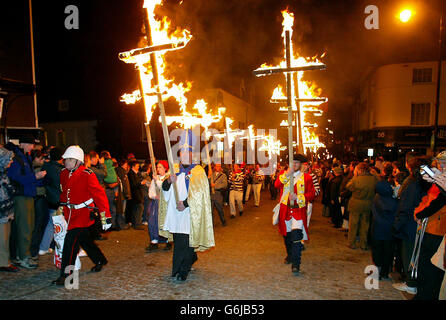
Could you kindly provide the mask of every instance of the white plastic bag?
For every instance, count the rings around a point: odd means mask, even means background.
[[[57,268],[60,269],[62,260],[62,253],[64,242],[65,237],[67,230],[68,225],[63,215],[57,215],[52,217],[53,221],[54,229],[54,233],[55,249],[54,262]],[[75,261],[75,270],[81,270],[81,263],[78,254]]]

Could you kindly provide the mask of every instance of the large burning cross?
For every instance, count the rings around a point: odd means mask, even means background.
[[[300,71],[322,70],[327,67],[323,64],[316,64],[300,66],[291,66],[291,60],[293,56],[291,40],[292,27],[292,23],[290,24],[284,21],[284,31],[285,49],[286,67],[260,68],[253,71],[253,73],[256,77],[277,74],[285,74],[286,78],[286,100],[288,111],[288,144],[289,168],[293,168],[293,114],[292,101],[293,97],[292,82],[292,74],[296,75],[296,73]],[[297,102],[297,113],[296,126],[300,128],[301,119],[300,118],[300,104],[297,87],[294,91],[295,98]],[[292,174],[290,181],[290,196],[294,194],[294,174]],[[299,150],[302,150],[302,133],[299,131]],[[295,202],[290,200],[290,206],[294,208]],[[293,84],[297,85],[297,76]]]
[[[143,48],[134,49],[130,51],[120,53],[118,57],[122,60],[127,59],[134,59],[138,65],[140,73],[140,80],[139,84],[141,96],[146,109],[152,107],[147,105],[146,96],[153,95],[157,95],[158,105],[160,112],[164,139],[169,165],[170,174],[175,176],[174,165],[167,124],[165,111],[160,84],[156,57],[155,53],[164,51],[181,49],[185,47],[188,41],[167,43],[159,45],[154,45],[152,39],[150,24],[148,18],[149,10],[146,6],[147,13],[144,17],[145,30],[148,43],[148,46]],[[138,62],[138,57],[146,54],[150,54],[150,60],[152,71],[155,92],[148,92],[143,83],[143,70],[140,62]],[[153,147],[148,118],[145,123],[147,138],[153,173],[156,175],[155,157],[154,156]],[[179,201],[177,185],[173,183],[174,193],[176,201]]]

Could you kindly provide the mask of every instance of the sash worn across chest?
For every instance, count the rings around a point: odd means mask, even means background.
[[[300,208],[305,207],[306,203],[304,194],[305,192],[305,182],[304,175],[301,171],[297,176],[294,177],[294,185],[296,186],[297,194],[297,203],[299,207]],[[281,203],[287,205],[290,191],[290,182],[288,178],[287,181],[284,186],[283,195],[282,193]]]

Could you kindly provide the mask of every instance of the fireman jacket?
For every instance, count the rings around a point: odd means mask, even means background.
[[[61,189],[60,202],[67,203],[74,205],[78,205],[91,199],[93,199],[93,203],[88,206],[97,206],[100,212],[105,212],[106,218],[111,218],[108,200],[105,191],[101,186],[95,174],[89,169],[81,165],[76,170],[72,171],[67,170],[66,168],[62,170],[60,175]],[[63,209],[65,218],[68,224],[68,230],[79,228],[85,228],[91,226],[94,222],[90,217],[90,209],[86,208],[75,209],[64,206]]]

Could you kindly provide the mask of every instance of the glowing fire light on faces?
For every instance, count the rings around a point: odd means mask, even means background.
[[[324,100],[320,101],[299,102],[301,107],[300,110],[300,114],[302,133],[303,148],[304,152],[308,150],[315,152],[321,147],[325,147],[325,145],[319,141],[318,137],[314,132],[310,132],[309,127],[317,127],[317,125],[307,122],[305,118],[305,112],[311,112],[316,116],[322,116],[322,111],[317,107],[329,100],[325,98]],[[303,80],[304,72],[302,71],[297,72],[298,90],[299,90],[298,95],[300,99],[309,99],[320,98],[321,91],[314,82]],[[308,58],[301,57],[296,53],[293,54],[296,55],[291,57],[291,66],[296,67],[314,65],[320,65],[321,63],[316,57]],[[283,31],[282,36],[285,41],[285,32],[289,31],[291,36],[293,31],[292,29],[294,22],[294,15],[286,10],[282,11],[283,21]],[[271,99],[274,100],[285,100],[286,96],[282,87],[279,84],[274,90]],[[266,63],[256,70],[261,70],[267,68],[286,68],[286,54],[284,50],[284,59],[280,62],[279,66],[268,66]],[[292,110],[297,112],[297,106],[294,82],[294,78],[291,77],[292,81],[291,85],[292,93]],[[279,126],[288,126],[288,121],[283,120]],[[288,107],[281,107],[279,111],[287,111]],[[290,50],[293,52],[291,41],[290,46],[291,46]],[[325,56],[325,52],[321,57],[321,58]],[[295,125],[295,121],[293,121],[293,125]]]

